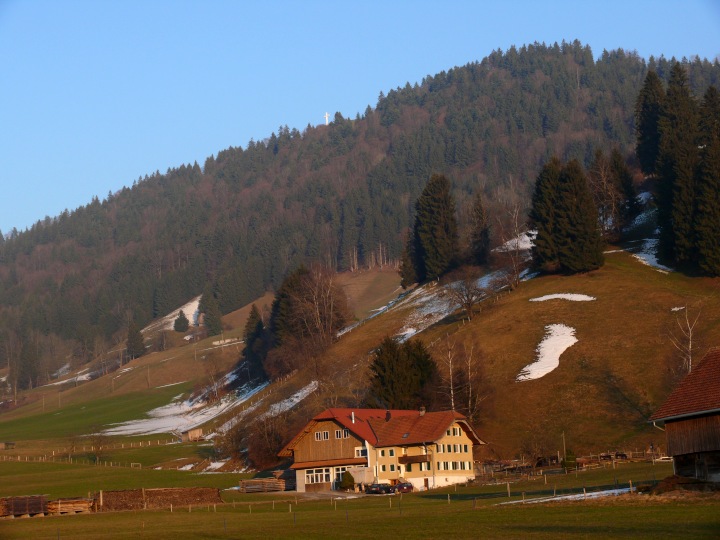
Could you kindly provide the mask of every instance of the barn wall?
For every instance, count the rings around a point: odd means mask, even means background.
[[[720,451],[720,414],[711,415],[679,420],[672,422],[666,422],[665,426],[667,439],[667,454],[673,456],[694,453]]]

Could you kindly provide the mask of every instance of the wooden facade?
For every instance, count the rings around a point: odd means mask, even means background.
[[[360,439],[348,429],[336,422],[331,420],[317,422],[298,443],[294,450],[295,463],[362,457],[355,454],[357,448],[364,448],[364,441]]]
[[[720,414],[695,417],[666,422],[665,426],[667,439],[667,454],[671,456],[702,452],[720,451]]]

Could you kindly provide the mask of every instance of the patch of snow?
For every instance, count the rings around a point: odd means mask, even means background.
[[[197,296],[182,306],[163,317],[151,323],[142,330],[143,333],[154,331],[168,330],[173,329],[175,318],[176,320],[181,309],[188,319],[190,326],[198,326],[199,316],[199,312],[198,307],[201,296]]]
[[[214,471],[226,465],[228,460],[223,460],[225,461],[212,462],[206,467],[205,471]]]
[[[535,298],[530,299],[529,301],[534,302],[541,302],[556,299],[561,299],[571,301],[581,302],[586,301],[593,301],[597,299],[594,297],[582,294],[566,293],[559,293],[557,294],[551,294]]]
[[[55,372],[51,376],[56,379],[63,376],[68,374],[70,371],[70,363],[66,363],[65,365],[60,368]]]
[[[181,384],[188,381],[179,381],[181,382],[172,383],[155,387],[156,389],[163,388],[164,388]]]
[[[685,309],[685,306],[677,306],[679,307],[675,307],[671,308],[672,313],[673,312],[677,312]]]
[[[6,376],[0,377],[0,382],[5,382],[7,381],[8,375],[4,375]]]
[[[492,251],[498,252],[519,251],[525,251],[529,250],[533,247],[535,238],[537,235],[537,231],[531,230],[522,233],[518,236],[506,242]]]
[[[123,374],[121,373],[126,373],[134,369],[134,365],[133,367],[129,367],[118,370],[118,373]]]
[[[524,504],[545,503],[555,501],[568,501],[590,499],[600,498],[610,496],[616,496],[628,493],[630,493],[630,488],[618,488],[620,489],[615,489],[591,492],[569,495],[542,497],[537,498],[511,501],[500,503],[497,504],[501,505]]]
[[[578,341],[575,335],[575,329],[562,324],[552,324],[546,326],[546,335],[536,349],[537,353],[537,357],[536,361],[524,367],[520,372],[516,378],[517,382],[532,380],[540,378],[549,373],[558,367],[561,354],[567,349]]]
[[[228,411],[240,405],[269,384],[265,382],[255,386],[249,387],[247,385],[224,397],[217,402],[210,405],[201,402],[188,400],[178,401],[179,395],[169,404],[152,410],[147,413],[148,418],[139,419],[115,424],[102,432],[109,435],[137,435],[181,432],[199,426]]]
[[[177,470],[187,471],[192,469],[192,468],[196,465],[192,463],[179,467]]]
[[[662,273],[666,274],[675,270],[659,263],[656,255],[657,247],[659,240],[657,239],[645,239],[642,243],[638,251],[631,251],[631,254],[642,263],[649,266]]]
[[[641,204],[646,205],[652,198],[652,194],[649,192],[641,192],[643,193],[639,193],[636,197],[636,200]]]
[[[277,403],[272,404],[269,408],[267,412],[263,414],[261,418],[273,417],[292,408],[309,395],[317,390],[319,386],[318,381],[314,380],[307,385],[293,394],[293,395],[288,398]]]

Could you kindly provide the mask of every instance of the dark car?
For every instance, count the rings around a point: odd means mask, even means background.
[[[398,483],[395,487],[395,491],[399,493],[409,493],[413,491],[414,487],[412,483],[408,482],[401,482],[403,483]]]
[[[384,483],[374,483],[376,484],[371,484],[366,487],[365,492],[367,494],[385,494],[394,493],[394,488],[390,484]]]

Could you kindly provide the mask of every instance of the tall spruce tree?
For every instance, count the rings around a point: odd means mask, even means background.
[[[243,337],[245,344],[242,354],[244,359],[248,364],[248,371],[253,375],[257,375],[262,373],[262,366],[267,354],[267,338],[261,315],[255,304],[252,304],[250,312],[243,331]]]
[[[399,271],[401,279],[400,285],[403,289],[407,289],[411,285],[418,282],[415,268],[416,268],[414,253],[414,243],[413,235],[409,233],[405,246],[401,255]]]
[[[603,243],[598,223],[597,211],[590,192],[587,179],[581,166],[577,160],[571,160],[562,168],[558,181],[558,207],[556,215],[556,223],[555,236],[560,267],[560,271],[571,274],[593,270],[602,266],[604,262],[603,249]]]
[[[405,409],[418,408],[428,397],[427,393],[429,384],[436,376],[437,368],[432,358],[422,342],[414,340],[399,344],[391,338],[386,337],[375,352],[373,361],[370,367],[371,372],[370,387],[366,400],[369,406],[378,408]]]
[[[624,204],[621,214],[623,224],[627,223],[636,216],[640,211],[640,206],[637,199],[637,192],[634,185],[631,171],[621,153],[619,149],[615,148],[611,151],[610,161],[610,165],[615,184],[617,185],[622,194],[624,199]]]
[[[479,191],[475,196],[471,211],[470,253],[470,257],[473,264],[480,265],[486,264],[488,260],[490,252],[490,228],[489,223],[483,202],[482,194]]]
[[[178,315],[174,322],[173,328],[177,332],[186,332],[189,328],[189,321],[182,310],[180,310]]]
[[[455,203],[450,191],[450,181],[443,175],[433,174],[416,203],[416,211],[415,222],[413,231],[416,267],[416,275],[419,282],[440,277],[449,270],[457,263],[459,250],[457,225],[455,215]]]
[[[212,293],[204,294],[201,300],[204,310],[204,324],[207,330],[209,336],[213,336],[221,334],[223,329],[221,320],[222,314],[220,310],[218,301]]]
[[[139,357],[145,354],[146,350],[143,337],[139,329],[134,320],[130,320],[128,324],[126,343],[126,351],[129,358],[134,359]]]
[[[559,264],[558,252],[555,234],[556,220],[556,214],[558,203],[558,184],[562,165],[559,159],[553,157],[542,169],[536,180],[530,215],[530,226],[536,229],[537,233],[532,249],[533,265],[544,272],[554,272],[558,270]]]
[[[650,70],[647,74],[642,88],[637,98],[635,112],[636,148],[636,154],[640,162],[641,169],[645,175],[653,175],[656,170],[660,139],[659,132],[659,125],[660,113],[665,94],[662,82],[654,70]]]
[[[701,272],[713,276],[720,276],[720,242],[718,238],[720,234],[720,95],[715,87],[709,87],[702,101],[699,127],[700,131],[701,160],[697,177],[695,234],[698,263]]]
[[[695,202],[695,177],[698,161],[697,106],[691,94],[685,71],[679,63],[675,63],[672,67],[666,96],[662,106],[659,124],[660,140],[660,147],[658,159],[658,224],[660,229],[659,244],[658,248],[661,259],[677,263],[682,267],[687,267],[694,258],[694,243],[693,225]]]

